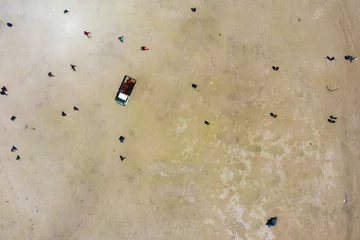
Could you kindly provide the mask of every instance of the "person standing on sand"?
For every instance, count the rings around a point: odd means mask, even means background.
[[[350,62],[355,61],[358,59],[358,56],[354,57],[350,55],[346,55],[344,58],[346,59],[344,60],[349,60]]]
[[[337,119],[338,118],[331,115],[330,116],[328,120],[329,123],[335,123]]]
[[[277,217],[273,217],[269,219],[268,219],[266,223],[266,225],[270,228],[271,227],[276,226],[277,222],[278,217],[277,219]]]
[[[88,37],[89,38],[91,38],[91,33],[86,31],[84,31],[84,35]]]
[[[76,71],[76,65],[74,65],[70,64],[72,70],[75,71]]]
[[[48,76],[49,77],[54,77],[54,76],[51,71],[50,73],[49,71]]]
[[[275,114],[271,112],[270,115],[271,117],[276,118],[277,118],[277,114]]]
[[[6,93],[7,89],[4,85],[1,89],[1,90],[0,94],[3,95],[7,96],[9,94]]]

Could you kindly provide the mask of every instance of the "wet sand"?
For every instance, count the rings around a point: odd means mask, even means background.
[[[3,130],[0,139],[1,162],[0,169],[0,239],[167,239],[171,240],[192,239],[358,239],[360,222],[358,173],[359,137],[359,62],[344,61],[344,55],[357,55],[360,47],[360,36],[357,30],[358,3],[354,0],[338,1],[297,2],[235,1],[111,1],[87,3],[76,1],[36,1],[31,3],[5,0],[0,4],[3,12],[0,22],[1,85],[8,87],[9,96],[0,96],[1,124]],[[113,100],[124,75],[128,75],[138,80],[128,105],[124,108]],[[278,224],[272,228],[265,227],[266,219],[278,216]],[[339,119],[333,124],[326,122],[330,114]],[[91,40],[82,34],[84,30],[92,32]],[[331,62],[324,59],[328,55],[339,59]],[[122,144],[117,140],[121,134],[127,138]],[[70,64],[77,65],[77,72],[71,71]],[[270,117],[270,111],[279,115],[276,119]],[[270,66],[280,66],[279,71],[273,71]],[[144,44],[150,51],[139,51]],[[13,145],[19,149],[15,152],[9,151]],[[14,27],[8,28],[5,22],[11,22]],[[9,119],[12,115],[18,116],[14,122]],[[124,35],[124,44],[117,39]],[[325,87],[340,89],[331,92]],[[127,156],[121,163],[119,155]],[[192,83],[199,85],[196,89],[191,88]],[[62,14],[65,9],[71,12],[67,15]],[[16,161],[16,155],[20,155],[22,160]],[[55,78],[46,76],[51,71]],[[198,8],[195,14],[190,7]],[[75,105],[80,111],[72,111]]]

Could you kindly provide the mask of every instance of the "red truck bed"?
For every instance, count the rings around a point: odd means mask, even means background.
[[[121,84],[120,88],[120,92],[130,96],[132,91],[135,85],[136,81],[136,80],[131,78],[127,76],[125,76],[125,77],[122,84]]]

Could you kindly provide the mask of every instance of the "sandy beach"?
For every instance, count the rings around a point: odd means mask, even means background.
[[[360,55],[359,4],[356,0],[279,1],[233,0],[216,1],[114,0],[98,1],[37,1],[1,0],[0,29],[0,85],[8,88],[8,96],[0,96],[1,123],[0,146],[0,239],[147,240],[256,240],[291,239],[358,240],[360,235],[359,179],[360,105],[358,94],[360,90],[359,74],[360,62],[345,61],[344,55]],[[125,74],[138,80],[127,107],[120,105],[113,100]],[[267,219],[277,216],[278,224],[270,229],[265,224]],[[334,124],[327,121],[330,115],[338,117]],[[83,31],[91,31],[92,38],[85,37]],[[325,56],[335,56],[335,61],[326,61]],[[118,141],[120,135],[125,136],[124,144]],[[150,51],[141,51],[140,46],[147,46]],[[271,66],[279,66],[279,71],[273,71]],[[271,118],[270,112],[276,113],[278,118]],[[76,72],[72,71],[70,64],[76,65]],[[124,43],[117,39],[124,35]],[[16,145],[17,152],[9,151]],[[121,162],[119,155],[127,157]],[[50,71],[55,77],[47,77]]]

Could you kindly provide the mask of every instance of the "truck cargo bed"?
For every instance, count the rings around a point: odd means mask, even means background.
[[[133,78],[129,77],[130,76],[125,75],[123,80],[116,95],[115,101],[120,104],[124,106],[128,103],[130,96],[132,92],[137,81]]]

